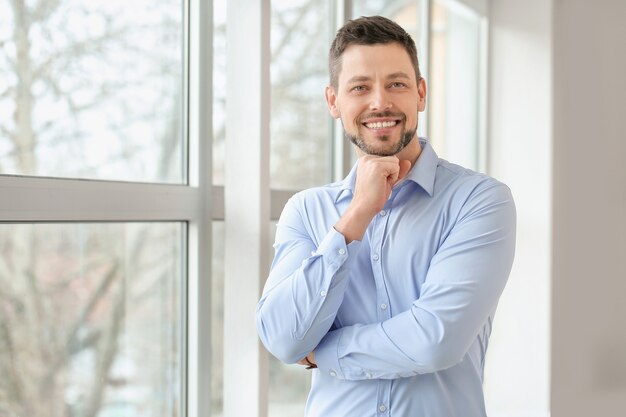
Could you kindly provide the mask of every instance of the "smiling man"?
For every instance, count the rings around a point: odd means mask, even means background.
[[[363,417],[367,416],[422,417],[478,417],[486,415],[482,387],[485,357],[496,306],[511,269],[515,243],[515,207],[509,189],[497,180],[439,159],[426,139],[417,137],[418,113],[425,109],[426,85],[420,73],[414,41],[400,26],[385,18],[377,16],[352,20],[338,31],[329,55],[330,82],[325,92],[330,114],[342,122],[346,138],[354,144],[359,160],[345,180],[298,193],[286,204],[277,227],[274,262],[257,310],[257,327],[261,339],[269,351],[285,363],[299,363],[313,369],[312,386],[305,410],[306,417]]]
[[[408,145],[412,144],[412,153],[419,155],[419,144],[413,140],[416,136],[418,111],[424,111],[426,91],[425,83],[417,71],[413,69],[411,59],[404,47],[396,43],[389,44],[357,45],[348,45],[340,56],[334,58],[338,61],[335,65],[341,65],[345,70],[333,75],[332,86],[327,87],[326,96],[332,117],[342,118],[347,138],[356,145],[361,153],[380,156],[389,156],[396,155]]]

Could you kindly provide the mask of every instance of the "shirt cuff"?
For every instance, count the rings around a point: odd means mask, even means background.
[[[331,229],[320,243],[313,255],[322,255],[328,263],[338,269],[340,267],[350,259],[354,259],[354,256],[360,247],[361,243],[360,241],[353,241],[349,244],[346,244],[345,236],[339,232],[333,227]]]
[[[327,333],[315,349],[315,361],[320,372],[335,378],[344,379],[344,376],[339,363],[339,358],[338,351],[339,343],[343,329],[339,329]]]

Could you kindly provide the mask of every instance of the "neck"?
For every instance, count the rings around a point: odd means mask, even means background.
[[[408,160],[411,164],[412,168],[414,166],[422,151],[422,147],[418,137],[416,133],[410,143],[396,155],[400,160]]]

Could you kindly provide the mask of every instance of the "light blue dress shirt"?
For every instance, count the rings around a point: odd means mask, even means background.
[[[509,188],[494,179],[439,159],[426,140],[420,139],[423,148],[417,162],[404,180],[395,186],[385,208],[374,217],[363,239],[346,245],[344,236],[333,228],[352,199],[356,173],[356,166],[343,181],[297,193],[286,205],[277,227],[274,262],[257,310],[257,327],[261,340],[270,352],[283,362],[295,363],[314,350],[318,369],[313,370],[311,391],[305,409],[306,417],[478,417],[486,415],[482,387],[484,363],[496,305],[506,283],[514,256],[516,211]]]

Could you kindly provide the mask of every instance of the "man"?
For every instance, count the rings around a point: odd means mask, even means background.
[[[346,137],[356,145],[359,161],[343,181],[298,193],[286,204],[277,227],[274,263],[256,312],[259,336],[268,350],[283,362],[307,364],[313,369],[312,386],[305,412],[307,417],[385,416],[406,417],[473,417],[486,416],[482,388],[484,361],[496,306],[512,265],[515,237],[515,209],[509,188],[493,179],[439,159],[427,141],[416,136],[418,113],[425,108],[426,86],[418,67],[415,43],[401,27],[384,17],[365,17],[348,22],[337,34],[330,51],[330,84],[325,93],[331,115],[342,120]]]

